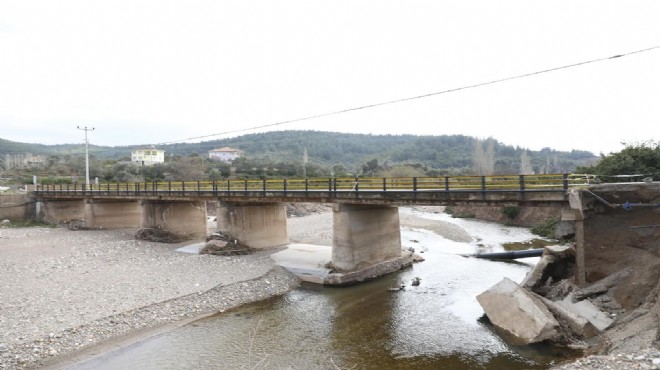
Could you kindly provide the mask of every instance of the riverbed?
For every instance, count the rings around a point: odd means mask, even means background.
[[[336,288],[307,284],[283,296],[244,306],[210,317],[68,367],[74,369],[295,369],[545,369],[566,355],[546,347],[515,347],[506,344],[483,318],[483,312],[474,297],[505,277],[520,282],[538,259],[534,258],[513,262],[496,262],[462,256],[474,253],[502,251],[504,243],[527,241],[536,238],[527,229],[512,227],[466,219],[454,219],[445,214],[401,208],[402,216],[412,216],[451,224],[464,230],[470,237],[461,241],[451,240],[426,229],[402,227],[402,246],[413,249],[426,260],[397,273],[356,286]],[[420,278],[419,286],[412,286],[413,278]],[[402,290],[391,289],[404,285]]]

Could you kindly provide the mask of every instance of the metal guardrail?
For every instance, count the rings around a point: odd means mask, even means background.
[[[337,178],[275,179],[262,180],[256,179],[235,179],[219,181],[184,181],[162,182],[107,183],[85,185],[71,184],[37,185],[35,193],[39,195],[63,195],[82,196],[99,194],[120,196],[161,195],[190,195],[203,193],[207,195],[232,195],[276,192],[280,193],[357,192],[355,193],[400,192],[471,192],[478,193],[501,192],[565,192],[571,187],[588,185],[596,177],[592,175],[560,174],[545,174],[541,175],[458,176],[431,177],[367,178]]]

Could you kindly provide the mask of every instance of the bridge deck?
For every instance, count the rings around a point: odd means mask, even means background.
[[[48,185],[38,185],[34,193],[38,200],[92,199],[105,200],[155,200],[170,201],[213,200],[243,202],[301,202],[402,205],[450,205],[470,203],[489,204],[554,204],[567,202],[566,193],[570,187],[586,185],[590,177],[563,174],[553,175],[477,176],[405,178],[348,178],[240,180],[181,182],[106,183],[87,186],[66,184]]]

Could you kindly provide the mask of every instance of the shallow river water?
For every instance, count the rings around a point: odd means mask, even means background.
[[[458,224],[474,237],[470,243],[453,242],[425,230],[403,229],[402,240],[403,247],[412,247],[427,260],[402,271],[367,283],[350,287],[336,288],[307,284],[284,296],[231,310],[74,365],[69,369],[381,369],[544,369],[564,355],[544,347],[512,347],[503,342],[481,318],[484,313],[474,297],[506,276],[519,283],[538,258],[526,259],[521,262],[497,262],[460,256],[477,252],[501,251],[503,243],[529,240],[535,238],[528,230],[471,220],[453,219],[443,214],[424,213],[403,209],[401,211]],[[387,289],[402,284],[406,285],[405,290],[395,292]],[[412,278],[421,278],[420,286],[411,286]]]

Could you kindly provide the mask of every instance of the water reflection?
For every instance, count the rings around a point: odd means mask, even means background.
[[[461,254],[473,253],[481,246],[493,251],[502,250],[502,243],[528,240],[534,238],[526,229],[512,228],[470,220],[451,220],[480,238],[468,243],[456,243],[424,230],[404,229],[402,233],[402,245],[422,251],[426,261],[389,276],[353,287],[337,288],[308,284],[284,296],[223,313],[71,367],[77,369],[350,369],[544,369],[558,354],[544,352],[544,348],[510,347],[478,319],[484,314],[474,297],[505,277],[520,282],[533,263],[506,263],[462,257]],[[402,284],[407,285],[404,291],[391,291],[387,289]],[[416,277],[421,278],[421,285],[414,287],[409,283]],[[428,214],[424,216],[441,218],[445,215]]]

